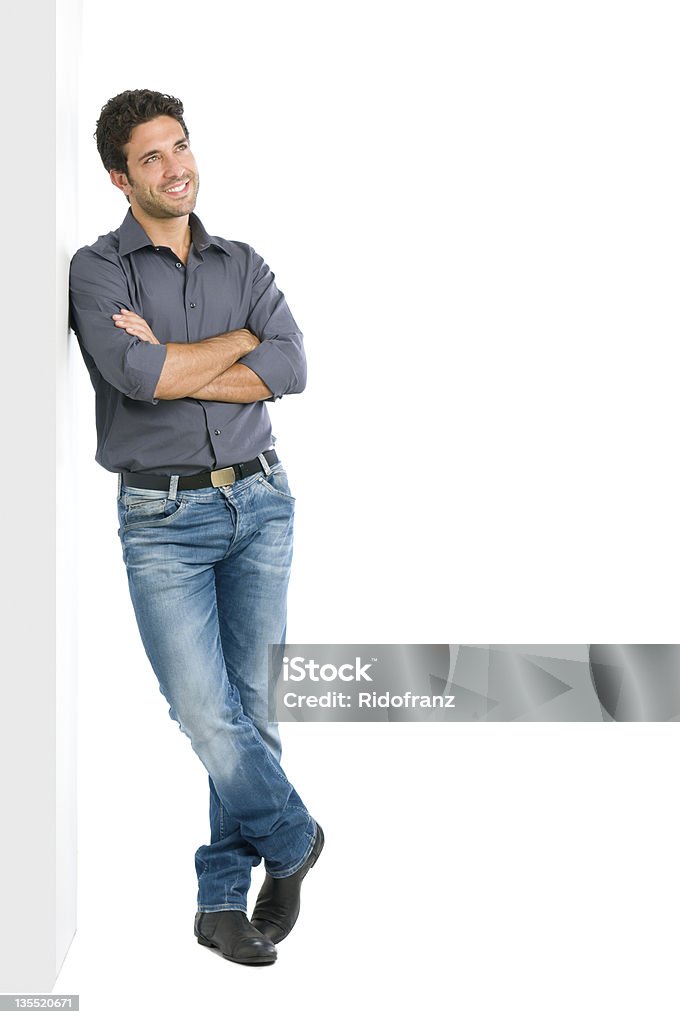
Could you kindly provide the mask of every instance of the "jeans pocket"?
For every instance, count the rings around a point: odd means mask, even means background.
[[[259,477],[259,483],[267,490],[271,493],[276,495],[291,502],[295,502],[295,497],[291,494],[286,471],[279,462],[272,470],[269,475],[265,476],[264,474]]]
[[[119,505],[121,513],[121,527],[126,528],[136,526],[145,526],[165,524],[177,517],[187,505],[187,501],[179,497],[171,500],[166,495],[154,496],[148,496],[123,492],[119,501]]]

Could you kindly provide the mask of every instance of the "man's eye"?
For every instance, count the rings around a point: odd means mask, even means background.
[[[155,155],[151,155],[145,162],[146,163],[148,163],[156,159],[156,157]]]

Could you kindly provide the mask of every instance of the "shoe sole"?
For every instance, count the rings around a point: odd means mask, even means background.
[[[206,939],[201,934],[195,932],[198,943],[217,952],[221,957],[238,964],[249,966],[264,966],[272,964],[276,962],[276,957],[256,957],[248,959],[239,959],[228,955],[220,949],[218,945]]]
[[[325,842],[325,837],[321,826],[317,824],[318,834],[321,840],[316,853],[310,856],[308,863],[304,865],[304,872],[301,877],[300,881],[304,880],[307,874],[316,863],[323,849]],[[271,938],[270,941],[277,945],[285,939],[289,935],[296,923],[299,916],[299,910],[298,914],[291,924],[289,929],[276,938]],[[254,927],[258,928],[257,922],[251,921]],[[261,924],[273,924],[263,920]]]

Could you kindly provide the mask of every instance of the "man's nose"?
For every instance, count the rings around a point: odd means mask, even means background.
[[[176,156],[172,155],[167,159],[164,170],[164,176],[168,178],[177,178],[182,176],[186,172],[183,166]]]

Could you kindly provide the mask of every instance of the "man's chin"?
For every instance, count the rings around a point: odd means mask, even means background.
[[[196,199],[194,198],[190,200],[188,199],[181,204],[174,205],[168,209],[168,216],[185,216],[194,210],[196,203]]]
[[[161,201],[166,208],[170,210],[178,209],[182,215],[192,212],[196,204],[198,188],[195,182],[191,182],[189,192],[186,196],[175,198],[166,198],[166,194],[163,192]]]
[[[152,216],[169,218],[186,216],[194,210],[196,203],[196,195],[192,197],[188,197],[181,202],[163,203],[158,203],[154,210],[147,210]]]

